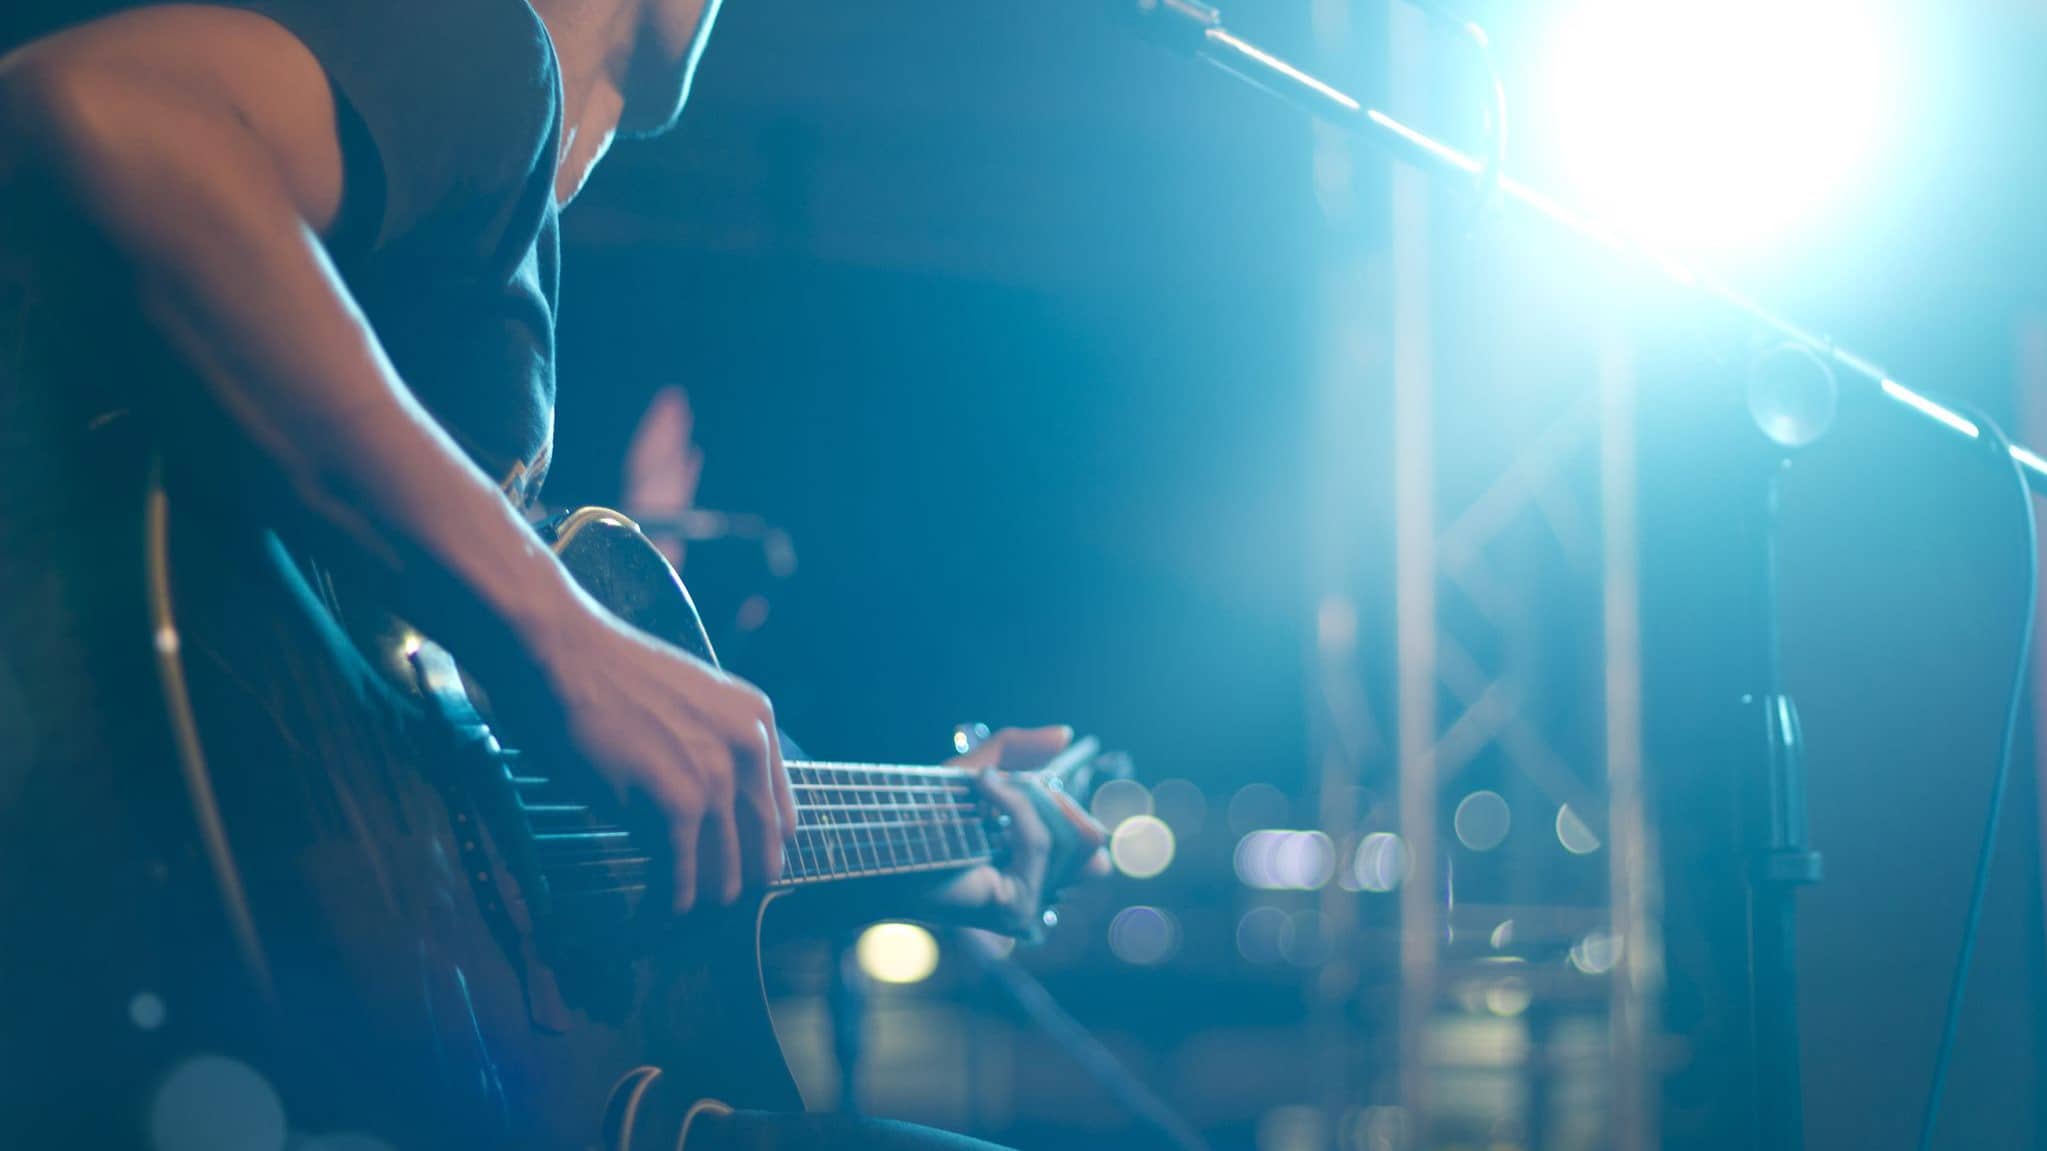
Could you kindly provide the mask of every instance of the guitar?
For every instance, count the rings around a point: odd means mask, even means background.
[[[876,913],[903,887],[1003,855],[1005,835],[960,767],[788,762],[799,818],[783,874],[765,890],[676,919],[649,897],[660,855],[578,764],[542,762],[505,744],[484,699],[445,650],[267,536],[193,517],[178,521],[157,482],[147,517],[150,624],[182,782],[110,822],[175,826],[80,852],[113,854],[98,900],[123,937],[78,970],[96,1029],[87,1045],[115,1088],[25,1102],[29,1134],[61,1130],[79,1106],[106,1108],[105,1128],[159,1146],[212,1146],[245,1115],[301,1138],[353,1135],[379,1145],[671,1149],[704,1108],[802,1110],[764,1000],[759,963],[760,924],[770,907],[843,902],[842,889],[860,885]],[[705,660],[716,658],[678,574],[626,516],[585,508],[547,523],[540,531],[578,583],[622,619]],[[1085,740],[1039,774],[1044,787],[1084,803],[1096,775],[1120,764]]]

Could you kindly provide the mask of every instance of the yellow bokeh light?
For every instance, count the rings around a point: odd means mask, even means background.
[[[871,926],[860,935],[856,947],[856,958],[863,972],[876,981],[893,984],[912,984],[925,980],[935,971],[939,957],[939,946],[932,934],[923,927],[908,923],[890,922]]]

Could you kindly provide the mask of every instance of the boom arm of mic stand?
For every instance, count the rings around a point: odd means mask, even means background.
[[[1229,31],[1218,9],[1197,0],[1120,0],[1129,21],[1147,39],[1204,60],[1318,118],[1337,125],[1382,147],[1398,160],[1436,176],[1475,181],[1491,176],[1482,160],[1432,138]],[[1952,432],[1974,439],[1983,434],[1975,421],[1894,380],[1874,362],[1772,312],[1731,287],[1628,238],[1515,179],[1499,173],[1496,188],[1502,202],[1540,218],[1622,262],[1643,270],[1814,355],[1835,374],[1879,390],[1885,397]],[[2008,449],[2036,494],[2047,493],[2047,458],[2015,442]]]

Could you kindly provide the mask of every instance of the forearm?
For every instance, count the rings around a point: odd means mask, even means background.
[[[166,403],[205,402],[218,408],[286,482],[300,502],[393,577],[409,614],[446,644],[490,658],[543,651],[563,616],[587,609],[571,581],[498,492],[418,404],[399,379],[329,261],[311,222],[273,161],[238,121],[201,106],[127,106],[150,93],[13,86],[7,93],[7,129],[0,169],[19,185],[34,185],[107,244],[130,275],[140,307],[205,386],[205,396],[164,398]]]

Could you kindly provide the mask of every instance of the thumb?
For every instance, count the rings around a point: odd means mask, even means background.
[[[1002,730],[991,742],[998,746],[995,764],[1005,770],[1025,770],[1040,766],[1071,744],[1074,736],[1073,729],[1062,724],[1028,729],[1016,728]]]

